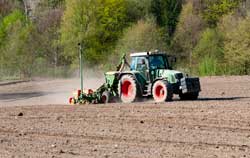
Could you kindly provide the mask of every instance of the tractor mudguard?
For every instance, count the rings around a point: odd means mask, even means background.
[[[159,80],[161,80],[168,81],[166,77],[163,78],[163,77],[159,78],[156,78],[152,83],[152,85]]]

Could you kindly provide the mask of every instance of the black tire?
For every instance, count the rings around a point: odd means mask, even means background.
[[[118,91],[120,98],[123,103],[131,103],[136,101],[140,96],[140,91],[137,85],[137,83],[133,76],[128,74],[123,76],[122,76],[120,80],[119,79]]]
[[[173,95],[173,90],[171,84],[168,84],[168,82],[164,80],[159,80],[155,82],[152,89],[152,94],[155,101],[158,102],[172,101]]]
[[[181,100],[197,100],[199,95],[199,92],[195,92],[193,93],[188,93],[184,94],[180,93],[179,96]]]
[[[106,104],[110,102],[110,93],[108,91],[104,91],[101,96],[101,103],[102,103]]]

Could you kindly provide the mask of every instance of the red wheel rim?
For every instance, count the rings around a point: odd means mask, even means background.
[[[78,90],[77,93],[78,98],[81,94],[81,90]]]
[[[133,93],[133,87],[131,82],[129,81],[124,81],[122,85],[121,91],[123,96],[126,97],[131,97],[131,96]]]
[[[105,103],[107,99],[107,98],[104,94],[101,98],[103,103]]]
[[[94,91],[92,89],[88,89],[88,94],[93,94]]]
[[[73,98],[69,98],[69,103],[72,104],[72,102]]]
[[[158,99],[162,99],[164,97],[165,93],[164,87],[162,85],[158,85],[155,90],[155,95]]]

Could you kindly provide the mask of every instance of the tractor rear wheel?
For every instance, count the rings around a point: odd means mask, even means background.
[[[173,93],[172,88],[170,84],[168,84],[168,82],[164,80],[159,80],[154,83],[152,91],[153,97],[156,102],[160,102],[171,101],[173,97]]]
[[[123,103],[131,103],[136,101],[136,100],[139,96],[140,92],[138,87],[136,81],[132,75],[126,75],[122,76],[119,82],[118,90],[120,98]]]

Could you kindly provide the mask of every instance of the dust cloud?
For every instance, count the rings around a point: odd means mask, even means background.
[[[72,78],[68,79],[47,79],[37,78],[31,81],[14,84],[0,85],[0,106],[14,106],[35,105],[39,105],[62,104],[68,104],[69,97],[73,96],[73,92],[80,89],[80,83],[79,72],[77,73]],[[96,71],[96,70],[89,69],[83,72],[83,89],[92,89],[94,90],[100,87],[105,81],[103,72]]]

